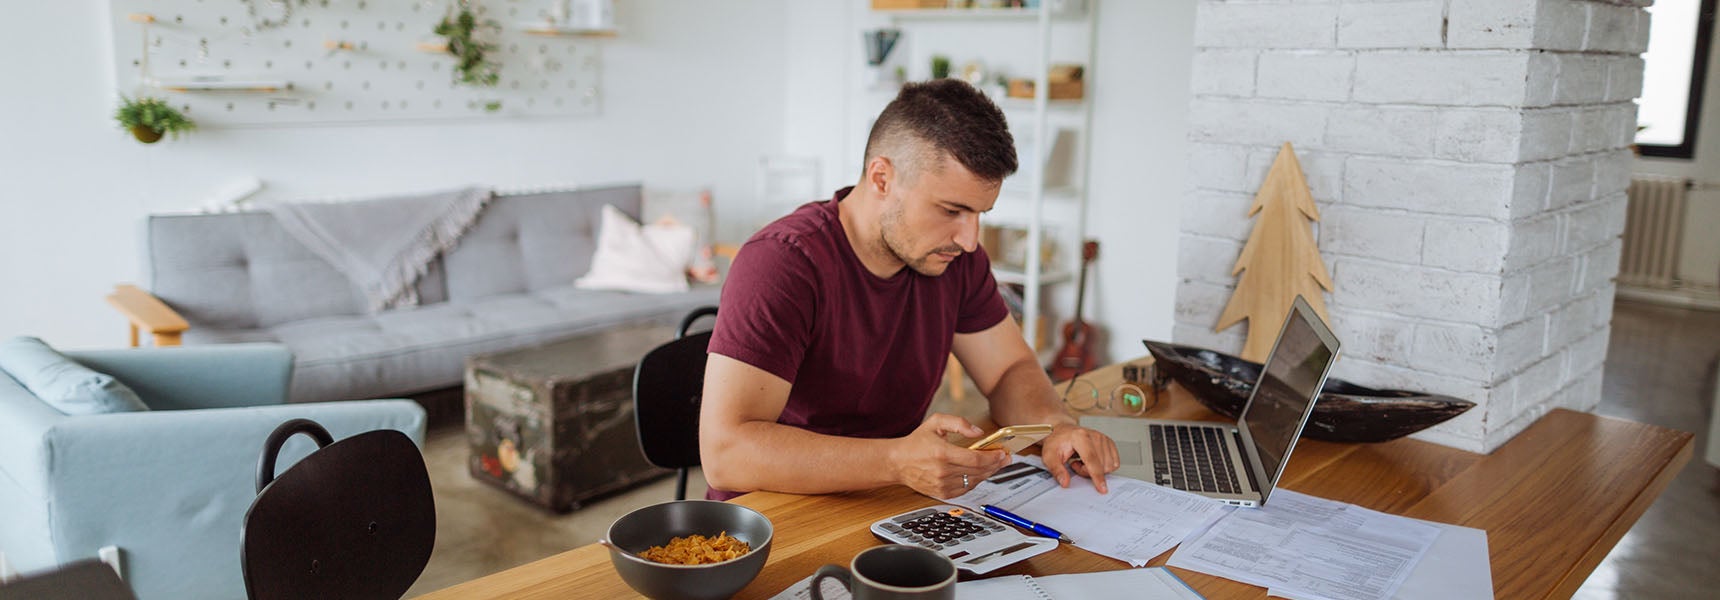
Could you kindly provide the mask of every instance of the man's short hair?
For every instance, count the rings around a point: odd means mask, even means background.
[[[987,181],[999,182],[1016,171],[1018,164],[1012,136],[1002,111],[980,91],[962,80],[944,78],[926,82],[905,84],[895,99],[884,109],[875,122],[868,138],[864,160],[868,164],[875,156],[890,155],[898,161],[906,160],[915,164],[896,164],[898,170],[911,173],[916,167],[933,167],[943,154],[953,158],[975,176]],[[910,141],[918,141],[920,156],[907,157],[898,155],[903,149],[911,147]]]

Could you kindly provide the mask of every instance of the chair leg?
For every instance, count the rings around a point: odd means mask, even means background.
[[[678,501],[686,499],[686,495],[688,482],[689,472],[689,468],[678,469],[677,479],[676,494],[675,499]]]

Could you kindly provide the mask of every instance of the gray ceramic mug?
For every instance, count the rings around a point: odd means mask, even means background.
[[[903,545],[883,545],[867,549],[857,554],[848,569],[835,565],[825,565],[817,571],[811,582],[812,597],[816,600],[823,600],[820,586],[823,578],[835,578],[849,590],[855,600],[953,600],[955,596],[956,568],[948,558],[922,547]]]

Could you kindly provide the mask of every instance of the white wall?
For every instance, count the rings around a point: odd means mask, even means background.
[[[266,198],[346,197],[420,190],[471,183],[512,186],[639,181],[662,188],[711,187],[724,222],[749,222],[757,157],[779,152],[783,141],[785,8],[788,1],[704,2],[661,0],[622,0],[616,3],[621,37],[604,42],[602,114],[592,118],[548,120],[481,119],[430,123],[200,131],[180,140],[144,146],[133,141],[110,120],[114,96],[106,1],[16,3],[12,17],[30,26],[12,28],[2,45],[13,59],[6,93],[0,95],[0,179],[6,186],[0,211],[0,278],[9,288],[0,297],[0,336],[35,335],[61,347],[113,347],[126,343],[125,322],[101,300],[115,283],[140,281],[140,222],[147,213],[197,209],[207,197],[239,177],[254,176],[264,180]]]
[[[1686,215],[1678,276],[1685,281],[1713,288],[1720,284],[1720,236],[1715,236],[1713,230],[1720,221],[1720,44],[1713,44],[1710,48],[1703,109],[1699,119],[1697,141],[1693,159],[1678,159],[1645,157],[1635,160],[1633,171],[1638,172],[1691,178],[1709,184],[1705,189],[1692,190]]]
[[[1087,234],[1101,241],[1100,259],[1095,263],[1089,308],[1106,331],[1108,359],[1115,361],[1146,355],[1140,339],[1170,340],[1174,317],[1180,201],[1187,186],[1189,161],[1186,136],[1196,0],[1112,1],[1102,3],[1099,25],[1096,90],[1090,165]]]
[[[1089,282],[1087,318],[1101,327],[1106,342],[1098,349],[1110,361],[1145,355],[1141,338],[1169,339],[1174,301],[1178,206],[1187,168],[1185,131],[1195,0],[1153,1],[1088,0],[1099,4],[1098,39],[1087,88],[1093,109],[1086,213],[1087,236],[1098,239],[1102,248]],[[890,95],[863,91],[861,29],[883,26],[887,21],[870,13],[870,0],[824,0],[816,2],[791,2],[784,148],[786,153],[820,159],[824,186],[833,189],[855,181],[867,127]],[[969,58],[983,58],[993,68],[1001,64],[1025,75],[1013,62],[1027,62],[1020,56],[997,57],[980,51],[996,45],[964,42],[960,36],[1031,32],[1031,24],[914,23],[900,46],[911,78],[925,78],[927,67],[920,58],[937,48],[953,57],[957,66]],[[1070,318],[1076,288],[1072,283],[1047,288],[1048,317],[1062,322]],[[1059,25],[1052,37],[1078,45],[1084,41],[1067,37],[1074,25]],[[1085,50],[1054,44],[1053,61]],[[915,32],[939,36],[938,40],[914,39]],[[1047,213],[1059,210],[1054,201],[1047,201]],[[975,49],[954,53],[944,46]],[[1025,131],[1026,119],[1016,125]]]

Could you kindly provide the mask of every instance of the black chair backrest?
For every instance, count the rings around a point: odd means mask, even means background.
[[[298,418],[280,425],[268,438],[259,462],[258,481],[259,494],[247,513],[242,531],[241,564],[248,595],[252,600],[316,598],[399,599],[419,577],[429,559],[435,540],[435,509],[428,474],[420,451],[407,435],[391,429],[365,432],[334,443],[324,428],[312,421]],[[281,444],[299,432],[315,437],[320,448],[280,475],[273,474]]]
[[[70,563],[46,572],[32,574],[0,585],[0,600],[136,600],[136,596],[109,565],[94,558]]]
[[[647,354],[636,367],[634,383],[634,412],[640,446],[649,462],[660,467],[679,470],[676,500],[684,499],[688,469],[699,465],[698,420],[706,362],[706,351],[711,335],[709,331],[688,335],[689,327],[700,318],[717,314],[717,307],[703,307],[693,311],[683,321],[674,340],[659,346]]]

